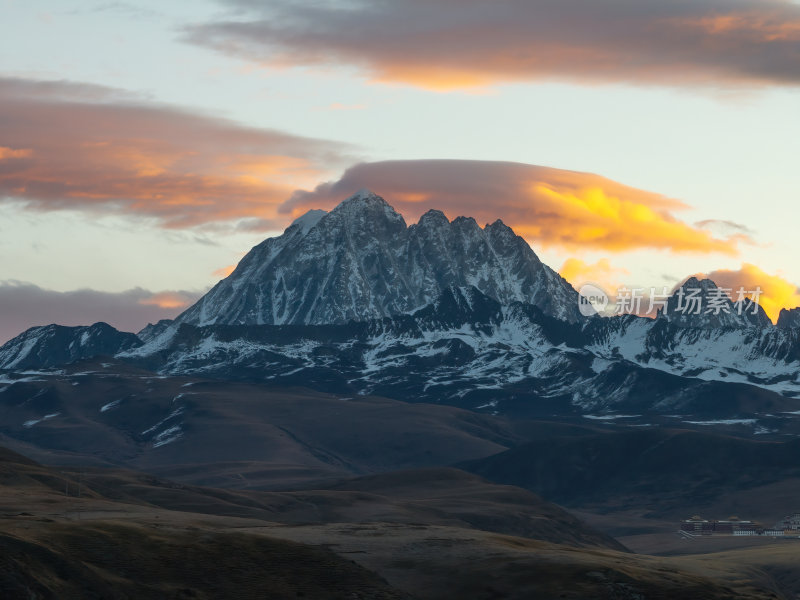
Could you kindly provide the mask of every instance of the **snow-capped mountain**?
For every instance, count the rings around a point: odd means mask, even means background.
[[[781,310],[776,324],[778,328],[787,328],[800,327],[800,307],[790,309],[783,309]]]
[[[713,281],[690,278],[668,298],[656,319],[633,316],[580,317],[577,292],[537,258],[526,242],[500,221],[480,228],[474,220],[462,217],[450,221],[439,211],[430,211],[411,227],[382,198],[362,191],[329,212],[314,210],[295,221],[281,236],[260,243],[241,261],[236,270],[175,321],[162,321],[134,334],[123,334],[102,323],[88,328],[41,327],[30,330],[0,348],[0,369],[15,370],[53,366],[102,354],[114,354],[118,359],[166,376],[187,375],[232,380],[264,381],[349,394],[377,394],[410,401],[444,402],[472,409],[513,414],[570,414],[634,412],[638,414],[707,414],[741,421],[740,414],[760,410],[770,414],[800,414],[800,321],[798,309],[782,312],[779,328],[772,325],[762,309],[747,299],[734,303]]]
[[[748,298],[732,301],[727,290],[720,288],[710,279],[699,280],[695,277],[691,277],[669,297],[660,316],[671,323],[679,326],[705,329],[728,328],[768,327],[773,324],[762,308]]]
[[[265,240],[248,253],[230,276],[217,284],[208,294],[177,318],[176,322],[194,325],[333,324],[360,321],[413,312],[433,302],[449,286],[472,286],[504,305],[517,301],[534,304],[549,314],[568,321],[579,321],[578,294],[564,279],[540,261],[527,243],[499,220],[482,228],[472,218],[462,217],[449,221],[441,211],[430,210],[415,225],[407,226],[402,216],[380,197],[368,191],[362,191],[344,201],[329,213],[314,209],[295,221],[281,236]]]
[[[19,369],[51,367],[61,365],[81,359],[102,355],[112,356],[118,353],[141,345],[142,341],[135,334],[120,332],[106,323],[99,322],[89,326],[70,327],[57,325],[50,325],[30,328],[15,338],[0,347],[0,369]]]
[[[571,323],[551,317],[534,305],[516,302],[504,305],[474,288],[449,287],[430,305],[411,314],[344,324],[260,326],[175,324],[167,334],[117,356],[165,374],[271,381],[281,385],[302,385],[343,393],[376,394],[416,401],[445,402],[467,408],[514,413],[560,414],[604,411],[666,414],[680,412],[729,416],[739,414],[750,400],[770,412],[800,410],[800,354],[800,329],[778,329],[774,327],[695,327],[674,323],[664,316],[654,319],[631,316],[587,319],[584,323]]]

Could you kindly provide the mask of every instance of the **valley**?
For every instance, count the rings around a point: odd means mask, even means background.
[[[346,481],[332,487],[291,492],[228,491],[177,484],[135,472],[100,469],[73,471],[47,469],[6,450],[0,460],[4,493],[0,501],[0,545],[3,549],[0,584],[5,593],[45,598],[81,598],[90,593],[112,598],[217,597],[235,592],[242,597],[258,597],[365,598],[527,598],[583,598],[729,598],[791,598],[797,582],[791,578],[797,548],[776,544],[741,550],[716,550],[670,557],[635,554],[561,510],[518,488],[500,487],[457,470],[409,471]],[[81,496],[65,496],[65,479],[76,489],[80,478]]]

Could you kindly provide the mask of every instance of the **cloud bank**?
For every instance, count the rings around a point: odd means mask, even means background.
[[[761,289],[761,294],[757,301],[772,320],[776,321],[782,308],[790,309],[800,306],[800,291],[797,285],[778,275],[769,274],[757,266],[749,263],[743,263],[740,269],[736,270],[719,269],[708,273],[699,273],[693,276],[700,278],[708,278],[715,282],[719,287],[733,290],[731,295],[733,300],[737,300],[737,293],[740,287],[747,291]],[[746,297],[752,297],[751,293]]]
[[[670,86],[706,86],[723,87],[793,85],[800,84],[800,5],[784,0],[492,0],[345,0],[315,3],[280,0],[266,3],[253,0],[220,0],[235,13],[232,18],[191,26],[186,33],[187,40],[270,66],[353,66],[374,80],[407,84],[435,90],[482,87],[497,83],[525,81],[565,81],[583,84],[624,83]]]
[[[246,127],[233,122],[151,102],[118,90],[95,85],[0,77],[0,199],[14,199],[40,210],[71,208],[109,211],[154,217],[167,227],[188,227],[210,222],[258,217],[263,226],[276,226],[275,209],[302,182],[316,182],[333,167],[340,168],[346,164],[341,144],[291,135],[278,131]]]
[[[537,246],[556,246],[569,249],[622,251],[643,248],[684,252],[736,254],[739,243],[749,239],[741,233],[717,238],[709,230],[687,224],[676,217],[674,212],[688,208],[685,204],[656,193],[629,187],[598,175],[511,162],[455,160],[408,160],[362,163],[347,169],[339,180],[318,185],[313,191],[297,191],[281,208],[282,212],[297,215],[310,208],[330,208],[359,189],[368,188],[381,195],[409,219],[415,219],[430,208],[440,209],[451,218],[461,215],[472,216],[482,223],[494,222],[498,217]]]
[[[72,326],[92,324],[99,321],[104,321],[123,331],[137,332],[148,323],[176,316],[200,297],[201,292],[175,291],[155,293],[139,288],[117,293],[86,289],[64,292],[48,290],[30,283],[10,281],[3,281],[0,285],[0,345],[31,327],[53,323]]]

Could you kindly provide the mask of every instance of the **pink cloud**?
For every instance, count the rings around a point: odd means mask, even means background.
[[[341,144],[291,135],[279,131],[244,127],[233,122],[146,101],[112,89],[66,82],[46,82],[0,77],[0,120],[4,123],[0,151],[0,195],[40,210],[70,208],[120,212],[155,217],[168,227],[186,227],[210,222],[251,218],[268,220],[276,217],[276,208],[297,186],[315,182],[333,167],[346,165]]]

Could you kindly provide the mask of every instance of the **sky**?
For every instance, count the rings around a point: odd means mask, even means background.
[[[473,216],[482,224],[501,218],[527,240],[538,255],[577,287],[591,281],[606,288],[674,286],[692,274],[709,275],[726,287],[761,287],[761,303],[774,320],[781,308],[800,306],[800,247],[795,210],[800,192],[800,4],[783,0],[403,0],[256,1],[252,0],[92,1],[0,0],[4,30],[0,42],[0,342],[31,326],[54,322],[73,325],[102,320],[132,332],[157,319],[174,317],[229,271],[254,244],[279,233],[296,217],[311,208],[329,209],[363,186],[383,196],[412,223],[429,208],[442,209],[448,217]]]

